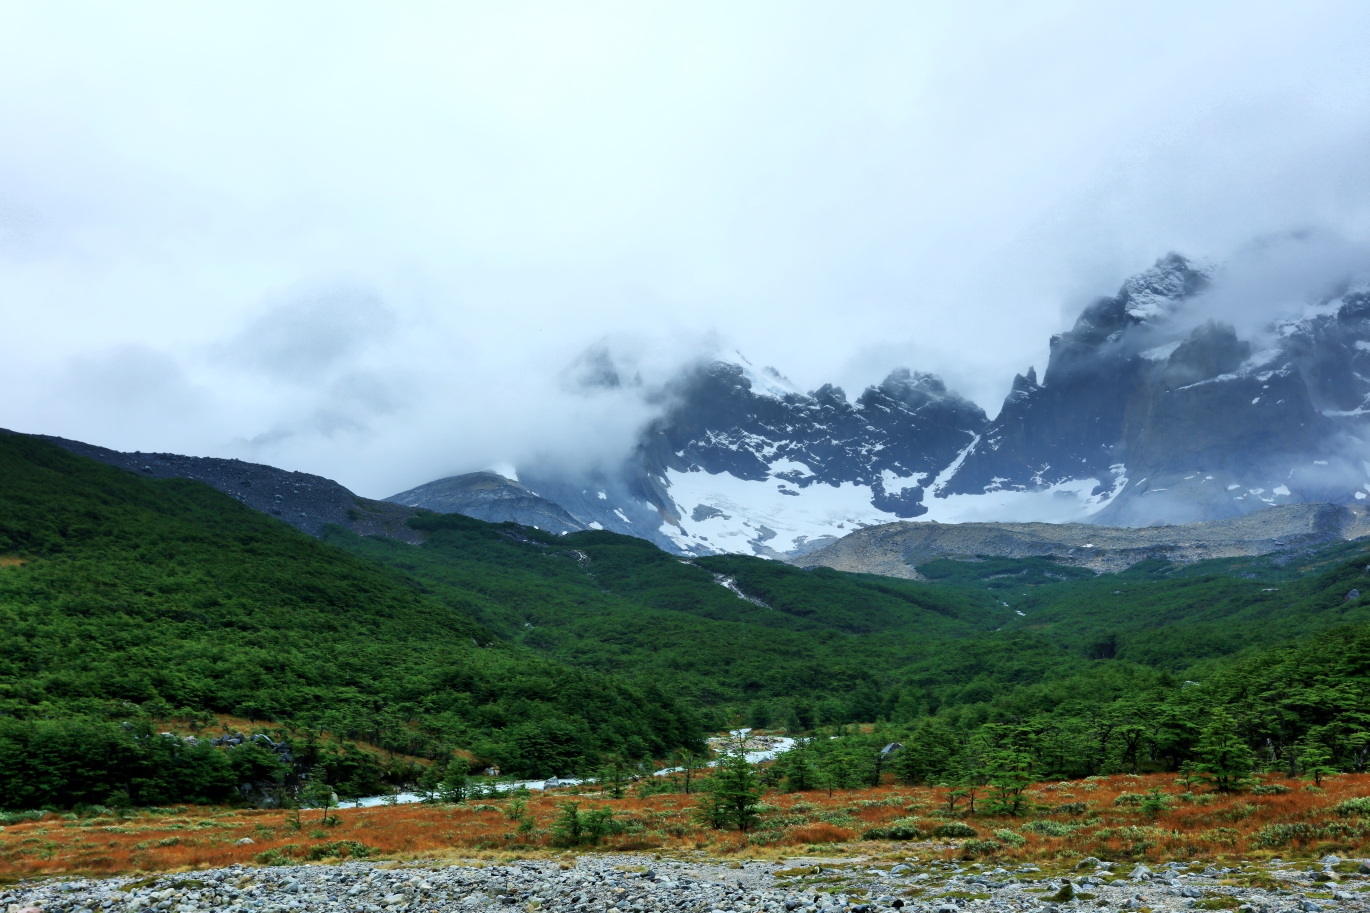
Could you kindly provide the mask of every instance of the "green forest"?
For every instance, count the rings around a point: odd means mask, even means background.
[[[400,754],[531,776],[559,775],[701,748],[704,733],[739,724],[808,733],[876,723],[876,733],[836,740],[853,752],[816,765],[858,782],[876,760],[866,741],[903,740],[899,774],[913,781],[949,781],[1009,758],[1027,776],[1081,776],[1116,770],[1183,770],[1226,732],[1249,753],[1249,767],[1362,769],[1370,736],[1366,665],[1370,658],[1370,598],[1347,598],[1367,583],[1367,543],[1351,542],[1309,553],[1176,566],[1154,561],[1099,577],[1048,559],[938,560],[918,567],[925,582],[809,569],[742,555],[684,559],[635,538],[597,531],[560,536],[453,515],[423,514],[411,523],[427,537],[421,547],[330,528],[321,542],[194,481],[143,479],[20,435],[0,434],[0,799],[10,809],[98,802],[243,801],[242,784],[281,782],[313,769],[352,796],[414,772],[386,766],[358,742]],[[158,721],[213,713],[255,720],[291,743],[291,761],[252,742],[224,747],[160,735]]]

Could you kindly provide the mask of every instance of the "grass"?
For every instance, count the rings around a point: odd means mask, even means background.
[[[53,815],[12,824],[0,831],[0,881],[39,876],[182,872],[233,864],[264,865],[356,857],[400,861],[416,859],[488,859],[570,852],[554,845],[552,826],[560,802],[576,797],[584,809],[611,807],[622,831],[578,852],[623,851],[771,858],[820,855],[894,861],[910,858],[965,861],[972,846],[984,863],[1036,862],[1046,878],[1089,855],[1119,862],[1317,857],[1329,853],[1357,857],[1370,849],[1370,821],[1337,813],[1337,804],[1370,794],[1370,774],[1332,778],[1321,795],[1297,788],[1273,795],[1215,794],[1208,802],[1189,801],[1168,775],[1124,776],[1039,785],[1029,792],[1037,818],[968,818],[981,835],[1009,829],[1023,838],[1018,841],[930,839],[897,842],[860,840],[861,832],[919,814],[930,831],[944,821],[936,816],[944,789],[889,785],[862,791],[765,795],[761,825],[750,834],[704,828],[692,816],[695,796],[673,794],[614,800],[595,795],[535,794],[524,800],[533,827],[520,836],[506,801],[487,801],[469,806],[416,805],[338,810],[339,824],[321,828],[319,811],[305,811],[301,828],[293,827],[293,812],[182,807],[83,818]],[[1026,828],[1029,821],[1059,821],[1062,794],[1086,801],[1090,811],[1072,829]],[[1160,789],[1175,801],[1156,816],[1114,802],[1118,795]],[[840,875],[826,865],[819,878]],[[252,845],[235,845],[246,836]],[[802,879],[809,870],[793,870]]]

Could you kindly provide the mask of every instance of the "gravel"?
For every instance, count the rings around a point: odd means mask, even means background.
[[[1073,872],[1051,874],[1031,865],[1014,867],[964,866],[939,860],[877,865],[858,859],[730,863],[605,854],[564,861],[538,860],[496,865],[372,862],[264,867],[239,866],[177,875],[28,881],[0,890],[0,909],[8,913],[330,913],[406,913],[412,911],[538,910],[574,913],[618,913],[763,911],[767,913],[834,913],[1003,911],[1007,913],[1065,913],[1075,910],[1180,910],[1239,905],[1239,913],[1312,913],[1367,909],[1368,875],[1333,872],[1334,863],[1209,866],[1198,872],[1194,865],[1112,866],[1087,860]],[[1270,890],[1238,884],[1255,873],[1271,876],[1281,885]]]

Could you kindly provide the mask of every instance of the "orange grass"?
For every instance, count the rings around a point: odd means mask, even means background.
[[[42,820],[11,825],[0,831],[0,879],[76,873],[95,875],[145,871],[180,871],[265,860],[308,860],[311,848],[347,841],[361,843],[388,859],[554,850],[552,828],[560,802],[576,799],[583,811],[608,805],[628,831],[606,840],[598,849],[672,851],[704,849],[712,853],[821,851],[832,853],[964,852],[961,841],[926,841],[915,844],[859,842],[863,831],[903,818],[918,818],[926,831],[942,822],[936,813],[945,807],[945,789],[886,785],[874,790],[765,795],[761,827],[749,835],[701,827],[692,813],[696,797],[676,794],[614,800],[592,795],[534,794],[525,800],[534,831],[520,839],[506,800],[480,800],[464,806],[415,805],[334,811],[342,822],[322,828],[320,811],[305,811],[298,831],[289,812],[196,807],[79,820],[50,815]],[[1198,802],[1180,801],[1181,789],[1168,774],[1039,784],[1028,793],[1038,810],[1033,817],[991,817],[979,814],[963,819],[987,839],[998,829],[1016,830],[1027,840],[1022,847],[980,848],[1002,859],[1068,859],[1089,854],[1114,859],[1166,859],[1313,855],[1331,852],[1357,856],[1370,838],[1360,836],[1356,818],[1337,817],[1332,807],[1344,799],[1370,794],[1370,775],[1345,775],[1325,781],[1325,793],[1304,792],[1302,783],[1273,777],[1265,781],[1290,786],[1291,792],[1267,796],[1203,794]],[[1335,822],[1354,825],[1330,836],[1276,846],[1260,846],[1256,836],[1268,825],[1303,824],[1313,831]],[[1120,793],[1143,794],[1154,788],[1168,794],[1175,804],[1153,817],[1134,806],[1114,804]],[[1022,828],[1033,819],[1079,826],[1064,837],[1045,836]],[[1081,801],[1089,807],[1084,816],[1059,813],[1056,806]],[[243,837],[253,838],[253,846],[234,846]]]

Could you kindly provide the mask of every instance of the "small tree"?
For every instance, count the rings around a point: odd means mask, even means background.
[[[469,780],[463,762],[458,759],[454,759],[448,763],[447,768],[438,789],[438,796],[441,802],[451,804],[459,804],[465,802],[469,793]]]
[[[315,765],[311,770],[307,781],[301,793],[299,805],[321,809],[322,813],[321,823],[326,825],[337,823],[337,818],[330,815],[330,810],[338,807],[337,796],[332,787],[327,781],[327,773],[322,765]]]
[[[579,811],[579,803],[574,801],[568,801],[558,804],[558,813],[553,825],[553,831],[558,841],[564,844],[573,846],[579,844],[582,838],[585,823]]]
[[[1324,744],[1309,739],[1301,745],[1298,756],[1299,763],[1303,771],[1303,779],[1313,779],[1315,786],[1320,787],[1322,778],[1334,776],[1339,773],[1338,769],[1331,764],[1332,754]]]
[[[1218,709],[1213,712],[1209,726],[1202,731],[1196,749],[1197,759],[1193,766],[1195,772],[1218,791],[1225,793],[1241,789],[1252,782],[1251,774],[1256,761],[1255,755],[1236,731],[1235,721],[1224,709]]]
[[[1026,800],[1025,791],[1032,782],[1032,756],[1026,752],[1008,747],[993,752],[986,756],[984,763],[984,775],[992,792],[991,813],[1018,816],[1022,811]]]
[[[742,752],[734,750],[720,759],[714,773],[708,780],[707,814],[711,820],[721,820],[744,832],[748,831],[757,819],[756,809],[760,799],[760,788],[755,770]]]
[[[693,771],[699,767],[699,758],[695,753],[687,749],[681,749],[676,755],[677,766],[683,769],[683,791],[687,794],[692,792]]]

